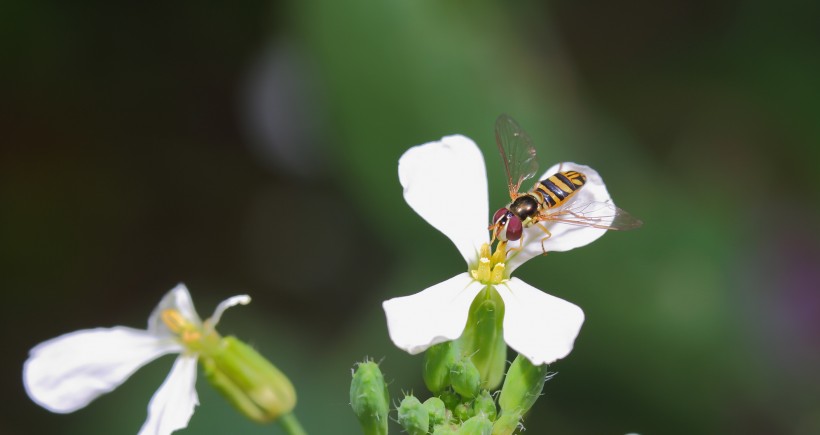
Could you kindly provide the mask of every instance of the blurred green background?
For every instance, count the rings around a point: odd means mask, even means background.
[[[395,398],[411,388],[424,398],[420,357],[395,350],[387,336],[381,300],[413,293],[465,270],[455,247],[405,205],[396,174],[398,158],[408,147],[458,132],[473,138],[486,154],[492,209],[506,203],[505,183],[491,128],[502,111],[514,116],[535,140],[543,170],[559,160],[585,163],[599,170],[618,205],[646,221],[640,231],[610,234],[588,247],[532,260],[516,274],[530,284],[580,305],[588,316],[571,356],[553,365],[556,375],[526,421],[529,433],[586,434],[820,434],[820,177],[820,7],[809,2],[707,1],[548,2],[304,0],[229,4],[193,2],[4,2],[0,7],[0,128],[0,228],[3,301],[0,432],[7,434],[134,434],[145,419],[147,402],[171,366],[170,356],[150,364],[114,392],[71,415],[50,414],[25,397],[20,374],[28,348],[70,330],[121,324],[141,328],[159,298],[179,281],[187,283],[203,317],[224,297],[247,291],[255,302],[228,312],[219,328],[251,343],[289,375],[300,393],[297,414],[311,434],[356,434],[360,430],[347,402],[351,366],[366,356],[381,360]],[[201,404],[185,434],[282,433],[278,427],[248,423],[200,379]]]

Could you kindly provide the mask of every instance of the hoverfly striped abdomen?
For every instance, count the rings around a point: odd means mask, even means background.
[[[581,173],[574,171],[566,171],[557,173],[539,182],[536,186],[534,190],[539,193],[544,200],[546,208],[552,208],[557,207],[563,204],[579,189],[586,183],[586,176]]]

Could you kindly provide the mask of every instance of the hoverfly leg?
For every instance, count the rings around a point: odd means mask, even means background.
[[[543,255],[547,255],[547,253],[546,249],[544,245],[544,242],[549,239],[552,235],[550,231],[540,223],[535,223],[536,226],[543,231],[546,235],[545,237],[541,239],[541,244]]]
[[[516,253],[522,250],[524,246],[523,244],[524,234],[522,233],[520,240],[519,238],[519,243],[518,247],[512,247],[508,249],[506,253],[508,258],[510,257],[510,253]]]

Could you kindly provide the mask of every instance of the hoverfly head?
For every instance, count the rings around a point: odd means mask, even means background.
[[[504,241],[515,241],[521,238],[523,227],[522,221],[513,213],[506,208],[501,208],[494,214],[493,223],[490,227],[493,233],[493,239],[498,239]]]

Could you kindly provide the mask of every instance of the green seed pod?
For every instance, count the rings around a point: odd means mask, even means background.
[[[507,348],[503,336],[504,303],[500,296],[492,286],[488,286],[477,295],[470,308],[468,319],[464,332],[458,341],[460,345],[461,355],[469,355],[473,362],[479,370],[482,388],[492,390],[498,387],[504,378],[504,371],[506,364],[506,353]]]
[[[492,422],[485,416],[481,415],[477,415],[472,417],[463,423],[461,427],[457,432],[458,435],[492,435],[493,426]]]
[[[232,336],[223,338],[213,347],[199,356],[207,380],[237,409],[252,420],[259,422],[275,421],[280,416],[291,412],[296,404],[296,395],[294,387],[287,377],[253,348]]]
[[[434,426],[443,424],[447,422],[447,410],[443,401],[437,397],[429,397],[423,404],[428,413],[430,424]]]
[[[350,402],[354,412],[358,418],[362,427],[364,435],[387,435],[388,428],[389,395],[383,376],[377,364],[371,361],[366,361],[358,364],[353,376],[350,391]]]
[[[548,374],[548,365],[535,366],[525,357],[518,355],[510,367],[503,385],[499,399],[499,405],[503,415],[513,413],[523,415],[531,408],[541,393]]]
[[[471,399],[478,394],[481,381],[481,377],[479,371],[469,358],[464,358],[452,364],[449,376],[453,389],[465,399]]]
[[[508,414],[503,414],[497,419],[493,425],[492,435],[512,435],[520,426],[521,414],[515,413],[510,413]]]
[[[496,405],[494,400],[488,390],[483,390],[475,399],[473,403],[473,411],[474,415],[484,415],[491,421],[495,420],[497,413]]]
[[[448,342],[440,343],[430,347],[425,353],[425,357],[423,375],[424,382],[428,389],[435,394],[437,394],[449,386],[449,375],[450,367],[455,361],[457,352],[456,352],[452,342]]]
[[[469,419],[469,418],[473,416],[472,409],[468,404],[464,403],[460,403],[460,404],[456,406],[453,412],[454,417],[459,421],[465,421]]]
[[[427,410],[417,398],[411,395],[407,395],[402,401],[398,409],[398,421],[403,427],[409,435],[424,435],[428,433],[429,425],[429,414]]]
[[[461,403],[461,397],[455,392],[449,389],[442,392],[438,397],[444,402],[445,406],[448,410],[453,411],[457,405]]]

